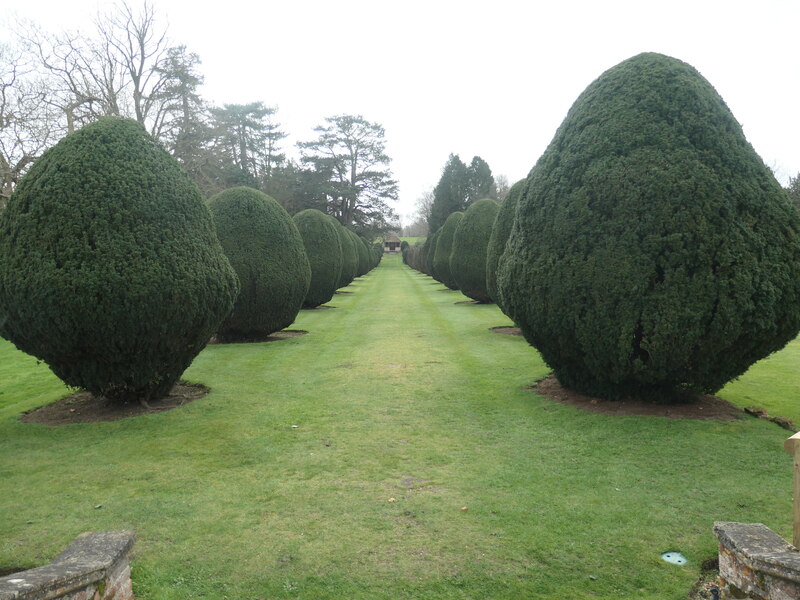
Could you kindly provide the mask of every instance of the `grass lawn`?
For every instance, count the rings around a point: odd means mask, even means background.
[[[413,245],[420,242],[424,242],[426,238],[427,237],[400,237],[401,241],[406,241],[409,245]]]
[[[727,423],[589,414],[542,398],[525,387],[548,372],[538,355],[522,339],[491,333],[489,327],[511,324],[496,307],[455,303],[465,297],[402,265],[399,256],[386,256],[381,266],[333,298],[334,310],[303,311],[292,328],[309,330],[309,335],[273,343],[208,347],[195,361],[185,378],[211,386],[212,394],[175,411],[117,422],[53,428],[19,422],[20,413],[64,396],[65,389],[46,367],[0,340],[0,568],[47,563],[80,532],[132,528],[138,533],[132,566],[137,599],[397,599],[644,598],[664,600],[685,598],[705,559],[716,556],[713,520],[760,521],[787,538],[791,532],[791,459],[781,447],[789,433],[766,421],[746,417]],[[760,404],[775,414],[794,415],[798,386],[796,342],[724,390],[739,404]],[[690,559],[684,568],[663,562],[659,554],[674,549]]]

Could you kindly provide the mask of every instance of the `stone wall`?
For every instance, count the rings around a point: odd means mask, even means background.
[[[130,531],[111,531],[81,534],[50,564],[0,578],[0,600],[133,600],[133,594],[130,576],[129,556],[134,542],[134,533]]]
[[[750,524],[730,522],[716,522],[714,526],[714,532],[720,542],[719,559],[719,568],[721,588],[721,599],[779,600],[797,600],[800,596],[800,552],[761,523]]]

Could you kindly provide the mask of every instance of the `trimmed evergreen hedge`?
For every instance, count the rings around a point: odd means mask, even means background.
[[[428,235],[423,245],[421,252],[420,263],[422,268],[421,271],[433,278],[433,261],[435,254],[436,243],[437,243],[439,233],[437,229],[435,233]]]
[[[240,281],[240,291],[232,312],[217,330],[220,341],[233,341],[272,334],[291,325],[302,307],[310,282],[311,273],[302,238],[292,218],[278,202],[266,194],[249,187],[237,187],[223,191],[209,200],[209,206],[221,244]]]
[[[347,286],[355,279],[358,266],[358,255],[352,238],[348,233],[348,231],[335,217],[329,216],[335,226],[342,251],[342,267],[337,287],[339,289]]]
[[[162,147],[135,120],[117,118],[104,118],[68,135],[41,156],[19,184],[0,220],[0,334],[24,351],[42,360],[68,385],[82,388],[117,401],[147,401],[166,396],[230,311],[238,291],[237,278],[220,246],[209,212],[197,188]]]
[[[800,216],[777,181],[746,140],[740,126],[711,85],[691,66],[663,55],[647,53],[631,58],[605,72],[579,96],[547,149],[530,174],[499,269],[497,285],[515,320],[564,385],[602,397],[672,397],[679,392],[715,392],[758,360],[783,347],[800,331]]]
[[[465,296],[482,303],[490,303],[492,299],[487,290],[486,266],[487,262],[487,249],[494,222],[499,209],[498,202],[487,198],[476,201],[465,211],[454,233],[452,250],[450,260],[450,271],[457,287]]]
[[[456,229],[463,216],[462,212],[458,211],[450,214],[447,218],[442,226],[437,232],[437,236],[436,247],[432,265],[433,267],[433,277],[452,290],[457,290],[458,287],[452,275],[450,268],[450,257],[452,252],[453,242],[453,237]]]
[[[303,240],[304,245],[311,271],[311,279],[308,291],[302,305],[307,308],[314,308],[331,300],[338,286],[342,268],[342,250],[338,232],[329,215],[315,209],[306,209],[294,215],[293,219]]]
[[[511,229],[519,200],[526,183],[524,179],[514,184],[510,189],[496,216],[487,248],[486,273],[486,279],[487,293],[507,316],[513,319],[506,309],[497,285],[497,269],[500,258],[504,251]]]
[[[368,244],[364,238],[356,234],[354,234],[357,241],[357,250],[359,254],[359,260],[358,277],[362,276],[366,274],[371,270],[372,262],[372,254]]]

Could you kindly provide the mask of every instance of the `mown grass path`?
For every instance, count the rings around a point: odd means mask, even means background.
[[[303,311],[292,328],[309,330],[309,335],[273,343],[208,347],[185,375],[212,387],[212,394],[176,411],[118,422],[50,428],[18,422],[19,413],[65,395],[64,387],[41,365],[0,341],[0,567],[45,563],[82,531],[129,528],[138,531],[133,582],[139,600],[202,598],[258,599],[539,598],[685,598],[703,560],[716,555],[713,520],[761,521],[787,537],[791,529],[791,460],[780,447],[788,433],[767,422],[746,418],[726,423],[595,415],[550,402],[525,388],[548,372],[538,356],[522,339],[491,333],[489,327],[511,324],[496,307],[459,304],[464,298],[388,256],[380,267],[333,298],[335,309]],[[686,568],[663,563],[661,552],[679,550],[690,558]],[[745,378],[738,385],[750,385],[742,395],[759,393]]]

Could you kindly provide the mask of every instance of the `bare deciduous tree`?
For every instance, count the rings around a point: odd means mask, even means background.
[[[39,155],[63,133],[63,129],[59,124],[59,116],[47,100],[47,90],[23,48],[0,44],[0,211],[4,208],[18,180]]]

